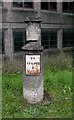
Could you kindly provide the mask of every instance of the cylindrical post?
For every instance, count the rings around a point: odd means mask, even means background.
[[[42,21],[38,21],[37,17],[36,20],[29,20],[29,18],[27,22],[26,20],[27,25],[26,32],[26,45],[21,48],[24,50],[24,58],[23,73],[23,95],[26,100],[30,103],[36,103],[42,101],[44,92],[43,83],[43,46],[42,48],[40,41],[41,43],[41,36],[40,38],[41,34],[40,23]]]

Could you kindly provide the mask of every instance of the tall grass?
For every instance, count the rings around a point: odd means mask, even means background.
[[[64,52],[61,56],[61,54],[57,55],[48,55],[43,57],[43,62],[45,71],[47,71],[48,68],[48,71],[54,70],[55,72],[57,68],[58,69],[71,69],[72,68],[72,64],[73,58],[72,60],[72,55],[68,54],[64,54]],[[3,63],[2,67],[3,73],[15,73],[22,72],[23,62],[26,62],[22,60],[24,59],[16,59],[16,57],[13,61],[9,61],[8,59],[3,61]]]
[[[13,61],[5,60],[3,61],[2,68],[3,73],[9,73],[13,74],[20,73],[22,72],[23,64],[23,60],[21,60],[17,59],[19,60],[15,59]]]
[[[67,69],[65,68],[70,69],[72,68],[72,65],[73,59],[71,54],[62,53],[64,54],[54,55],[49,55],[48,57],[48,55],[44,57],[44,67],[46,70],[49,66],[49,69],[54,70],[57,68],[58,69]]]

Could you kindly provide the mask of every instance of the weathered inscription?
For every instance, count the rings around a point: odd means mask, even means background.
[[[26,74],[29,75],[38,75],[40,72],[40,55],[26,55]]]

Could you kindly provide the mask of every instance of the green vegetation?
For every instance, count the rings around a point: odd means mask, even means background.
[[[17,63],[14,64],[14,66],[12,63],[12,67],[9,65],[8,64],[10,63],[4,65],[3,71],[3,91],[3,104],[2,108],[3,108],[2,114],[3,118],[71,118],[72,116],[72,61],[71,57],[63,57],[62,59],[58,57],[54,60],[53,56],[49,58],[47,57],[46,56],[44,63],[44,87],[45,91],[44,100],[40,103],[39,103],[32,105],[26,102],[23,98],[23,88],[22,73],[21,69],[22,67],[19,63],[19,68]],[[7,69],[5,66],[9,66]],[[15,64],[16,64],[16,68],[15,65]]]

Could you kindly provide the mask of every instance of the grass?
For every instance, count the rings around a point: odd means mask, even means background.
[[[22,72],[12,73],[8,72],[4,72],[3,75],[3,104],[2,109],[3,107],[2,113],[2,117],[5,118],[71,118],[72,116],[72,73],[71,62],[69,62],[67,61],[65,65],[62,61],[60,61],[57,64],[53,63],[53,64],[50,62],[54,62],[50,59],[46,59],[46,62],[44,62],[44,88],[46,92],[49,96],[48,97],[52,96],[50,97],[53,99],[45,99],[40,103],[32,105],[28,103],[23,99],[22,80]],[[60,62],[62,62],[62,65],[59,63]],[[68,63],[68,67],[67,65]],[[57,63],[57,60],[56,61]]]

